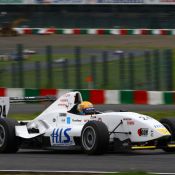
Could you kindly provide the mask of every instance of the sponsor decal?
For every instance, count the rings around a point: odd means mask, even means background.
[[[69,117],[66,118],[66,123],[69,124],[71,123],[71,118]]]
[[[81,122],[83,120],[77,119],[72,119],[72,122]]]
[[[127,125],[134,125],[135,124],[133,120],[129,121],[127,121]]]
[[[130,118],[123,118],[123,120],[133,120]]]
[[[58,105],[59,106],[63,106],[67,108],[68,108],[69,103],[68,105],[68,100],[66,96],[64,96],[59,100]]]
[[[58,106],[63,106],[67,108],[68,108],[68,105],[67,104],[63,104],[59,103]]]
[[[65,103],[69,101],[66,99],[60,99],[60,102]]]
[[[136,123],[131,119],[133,118],[123,118],[124,121],[127,121],[127,125],[134,125]]]
[[[165,127],[161,124],[156,124],[158,125],[154,125],[154,128],[163,128]]]
[[[138,117],[144,120],[146,120],[151,119],[147,116],[140,116]]]
[[[51,144],[54,145],[63,145],[70,144],[72,143],[69,133],[71,130],[71,128],[65,128],[67,129],[63,128],[59,128],[57,129],[55,128],[52,132],[51,137],[50,135],[51,140]]]
[[[59,116],[62,117],[66,117],[66,113],[60,113]]]
[[[170,132],[165,128],[156,128],[156,130],[160,133],[164,135],[170,135]]]
[[[63,122],[67,121],[65,119],[61,119],[62,123]]]
[[[53,122],[56,122],[56,120],[57,119],[53,118]]]
[[[148,136],[148,128],[142,128],[138,129],[138,135],[141,136]]]

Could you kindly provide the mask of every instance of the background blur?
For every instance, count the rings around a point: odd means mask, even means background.
[[[120,4],[99,4],[95,5],[95,3],[90,5],[75,4],[73,5],[64,5],[59,3],[54,5],[45,4],[40,5],[36,4],[30,5],[1,5],[0,8],[1,15],[0,16],[1,22],[13,22],[16,20],[22,19],[20,26],[41,27],[47,27],[54,26],[60,28],[175,28],[175,14],[174,5],[149,5],[137,4],[127,5],[130,3]],[[76,2],[75,0],[71,2]]]
[[[170,5],[157,0],[154,5],[151,0],[149,5],[146,1],[129,1],[129,4],[125,1],[118,3],[104,3],[100,1],[70,1],[73,4],[69,4],[59,1],[34,1],[28,2],[20,0],[16,5],[13,1],[0,1],[0,23],[1,27],[0,34],[0,87],[7,87],[34,88],[51,88],[74,89],[128,89],[165,90],[169,91],[174,90],[175,86],[174,73],[175,75],[174,66],[175,62],[174,51],[174,33],[166,33],[166,35],[151,35],[151,31],[149,35],[133,35],[128,33],[124,36],[115,35],[111,35],[107,32],[103,32],[98,35],[91,35],[82,30],[78,35],[71,34],[67,35],[62,34],[38,35],[37,34],[23,35],[17,33],[15,28],[50,28],[48,27],[63,29],[134,29],[175,29],[175,3]]]

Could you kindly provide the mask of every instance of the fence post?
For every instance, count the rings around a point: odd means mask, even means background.
[[[81,79],[82,81],[81,72],[81,48],[80,47],[76,47],[75,49],[75,53],[76,61],[75,59],[76,63],[76,87],[77,89],[81,89],[81,82],[82,84]]]
[[[17,57],[19,69],[18,74],[19,72],[19,77],[18,75],[19,79],[19,87],[23,88],[24,86],[24,76],[23,61],[23,55],[22,51],[23,53],[23,48],[22,44],[18,44],[17,47]]]
[[[152,90],[152,86],[151,75],[151,55],[149,51],[145,51],[144,54],[145,69],[145,75],[146,83],[146,87],[148,90]]]
[[[13,88],[18,86],[16,85],[18,84],[17,81],[18,81],[17,78],[17,69],[16,65],[18,65],[16,63],[12,63],[11,66],[11,84]]]
[[[134,82],[135,78],[134,73],[134,57],[133,53],[129,53],[129,57],[127,58],[129,58],[128,62],[129,66],[128,64],[129,72],[128,76],[129,82],[129,89],[134,89]]]
[[[91,74],[93,83],[93,87],[95,90],[96,84],[96,57],[94,54],[91,58]]]
[[[0,70],[0,86],[4,86],[4,75],[3,77],[4,69],[2,67]]]
[[[66,58],[65,61],[62,63],[63,65],[62,64],[63,68],[63,83],[65,84],[63,86],[66,90],[68,87],[68,61]]]
[[[124,89],[125,85],[125,57],[123,53],[121,55],[120,53],[119,60],[119,77],[120,85],[120,89]]]
[[[53,85],[53,77],[52,62],[52,47],[51,46],[47,46],[46,49],[46,53],[47,59],[46,64],[47,62],[47,88],[51,88]]]
[[[35,78],[36,82],[36,88],[38,88],[39,89],[41,85],[41,68],[40,63],[41,62],[37,61],[35,63],[35,70],[36,80]]]
[[[107,51],[104,51],[103,54],[102,58],[103,68],[103,74],[102,72],[103,78],[103,88],[107,87],[108,85],[108,55]]]
[[[165,61],[166,69],[165,74],[166,72],[166,78],[165,76],[166,80],[166,83],[164,83],[168,86],[166,87],[168,91],[172,91],[173,89],[173,54],[171,49],[167,49],[169,50],[165,50]]]
[[[154,56],[154,74],[155,82],[154,80],[155,84],[155,90],[160,90],[160,55],[159,50],[154,50],[153,54]]]

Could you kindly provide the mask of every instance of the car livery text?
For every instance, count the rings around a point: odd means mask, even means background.
[[[70,137],[69,133],[71,130],[71,128],[56,128],[52,131],[51,138],[51,144],[54,145],[71,145],[72,143],[72,141]]]

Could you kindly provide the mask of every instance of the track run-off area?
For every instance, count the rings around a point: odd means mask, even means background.
[[[43,172],[47,171],[54,172],[71,172],[75,171],[80,172],[116,172],[137,171],[141,171],[159,173],[175,173],[174,162],[175,154],[170,154],[166,153],[161,150],[154,150],[140,151],[129,153],[118,153],[112,154],[114,153],[109,153],[104,155],[96,156],[89,156],[81,152],[77,151],[48,151],[26,150],[19,150],[19,152],[15,154],[0,154],[0,170],[13,171],[27,171],[36,172],[38,171]]]

